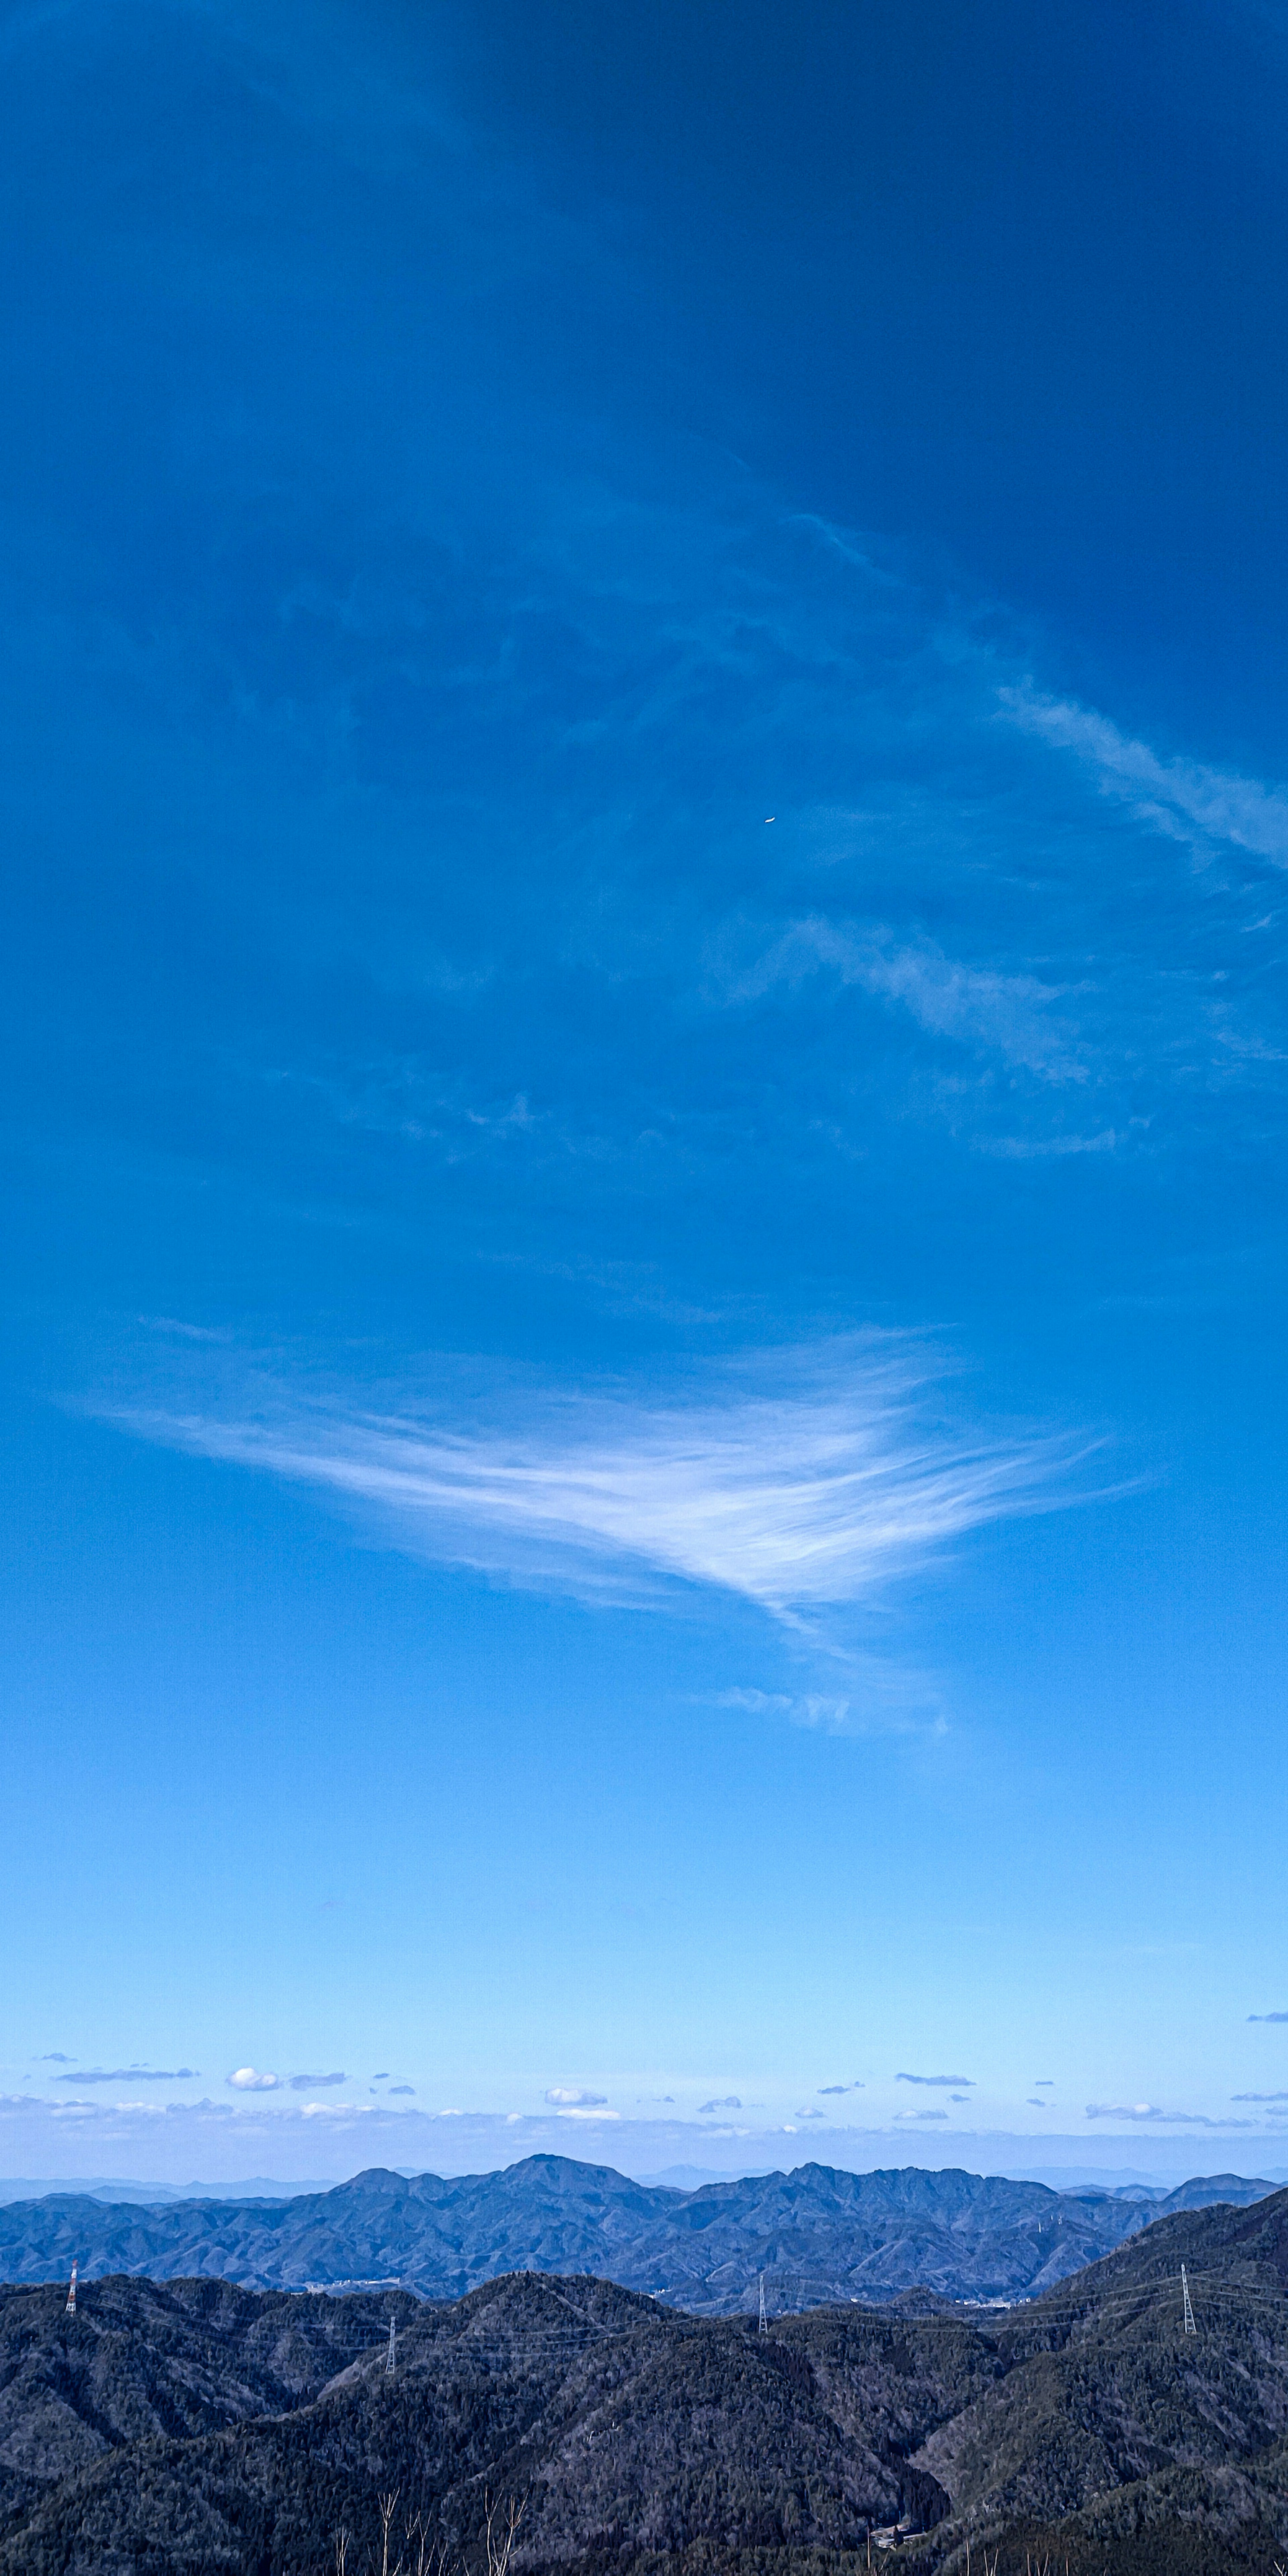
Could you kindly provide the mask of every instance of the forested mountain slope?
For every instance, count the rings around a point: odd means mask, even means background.
[[[57,2289],[15,2289],[0,2296],[0,2575],[323,2576],[341,2527],[352,2534],[350,2568],[367,2565],[382,2495],[397,2494],[397,2546],[415,2523],[447,2567],[479,2570],[485,2497],[526,2499],[515,2572],[605,2576],[610,2565],[644,2576],[839,2576],[865,2562],[872,2529],[909,2521],[899,2558],[922,2573],[964,2570],[967,2543],[1000,2547],[1002,2576],[1048,2549],[1082,2576],[1221,2576],[1270,2567],[1288,2543],[1288,2192],[1241,2211],[1222,2206],[1168,2217],[1040,2300],[994,2316],[957,2309],[918,2317],[846,2305],[781,2319],[763,2336],[752,2319],[699,2320],[597,2279],[511,2274],[440,2307],[394,2293],[341,2298],[251,2293],[208,2282],[91,2282],[71,2319]],[[1192,2280],[1198,2333],[1183,2333],[1180,2262]],[[387,2369],[388,2316],[398,2321],[395,2370]]]
[[[954,2530],[1004,2538],[1098,2576],[1180,2576],[1189,2568],[1215,2576],[1225,2567],[1270,2568],[1288,2539],[1288,2192],[1242,2210],[1219,2206],[1165,2217],[1108,2257],[998,2324],[994,2338],[1001,2369],[989,2390],[935,2430],[914,2456],[953,2500],[936,2559]],[[1184,2332],[1181,2264],[1185,2264],[1197,2330]]]

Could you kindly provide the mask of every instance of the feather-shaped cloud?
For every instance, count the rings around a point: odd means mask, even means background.
[[[949,1423],[932,1399],[934,1362],[901,1338],[869,1335],[754,1356],[691,1375],[666,1395],[620,1386],[555,1387],[515,1381],[466,1395],[458,1371],[444,1363],[436,1391],[377,1406],[342,1394],[316,1397],[281,1380],[246,1379],[239,1397],[195,1409],[113,1408],[115,1418],[145,1437],[317,1487],[378,1517],[396,1543],[428,1558],[476,1567],[520,1583],[604,1599],[656,1599],[674,1584],[720,1587],[790,1621],[807,1609],[856,1601],[925,1563],[979,1525],[1067,1500],[1068,1443],[982,1434]]]

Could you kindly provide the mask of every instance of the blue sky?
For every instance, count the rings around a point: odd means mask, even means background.
[[[9,2173],[343,2173],[364,2162],[475,2166],[551,2143],[640,2169],[831,2158],[1262,2170],[1288,2113],[1288,1970],[1282,1926],[1284,885],[1288,860],[1285,23],[1277,8],[753,7],[263,6],[69,2],[0,10],[6,393],[0,507],[6,876],[6,1850],[0,2162]]]

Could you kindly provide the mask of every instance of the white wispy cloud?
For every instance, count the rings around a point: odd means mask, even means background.
[[[1255,2124],[1245,2120],[1215,2119],[1197,2113],[1182,2111],[1169,2111],[1147,2102],[1132,2105],[1112,2104],[1087,2104],[1085,2116],[1090,2120],[1113,2118],[1146,2125],[1173,2125],[1214,2129],[1233,2129],[1250,2127]]]
[[[1123,734],[1111,720],[1075,701],[1046,697],[1026,684],[1001,688],[998,701],[1006,719],[1055,748],[1068,751],[1093,772],[1103,793],[1118,798],[1138,819],[1171,837],[1208,850],[1224,844],[1281,867],[1288,867],[1288,793],[1252,779],[1182,758],[1162,758],[1148,744]]]
[[[842,984],[858,987],[876,999],[903,1008],[927,1033],[988,1050],[1050,1081],[1085,1081],[1088,1069],[1078,1053],[1075,1035],[1053,1012],[1061,992],[1029,973],[1009,973],[948,957],[930,941],[899,941],[888,929],[841,923],[816,914],[793,921],[748,963],[733,963],[726,940],[711,964],[711,984],[726,1002],[757,1000],[776,986],[798,987],[808,977],[829,970]]]
[[[757,1688],[733,1687],[706,1695],[706,1704],[716,1708],[784,1718],[793,1725],[839,1734],[863,1731],[868,1720],[867,1711],[856,1711],[852,1695],[814,1692],[799,1693],[767,1692]]]
[[[318,1487],[380,1517],[394,1541],[412,1552],[591,1598],[656,1599],[668,1581],[732,1591],[790,1623],[811,1608],[855,1602],[927,1562],[979,1525],[1070,1500],[1071,1444],[1050,1438],[979,1436],[948,1421],[934,1396],[935,1360],[899,1336],[858,1335],[693,1371],[668,1399],[622,1386],[555,1388],[512,1377],[492,1387],[443,1363],[436,1391],[381,1410],[340,1395],[319,1396],[261,1375],[197,1409],[121,1406],[95,1408],[146,1438]],[[805,1723],[836,1724],[836,1701],[800,1710]]]
[[[981,1149],[1000,1159],[1018,1161],[1052,1160],[1077,1155],[1112,1153],[1129,1140],[1135,1141],[1147,1123],[1141,1119],[1125,1122],[1121,1130],[1110,1127],[1091,1134],[1069,1133],[1041,1136],[1002,1135],[980,1139]]]

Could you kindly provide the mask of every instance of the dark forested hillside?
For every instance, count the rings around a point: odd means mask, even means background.
[[[116,2278],[80,2291],[78,2315],[67,2317],[64,2290],[0,2290],[0,2515],[22,2511],[49,2485],[124,2445],[160,2436],[187,2437],[291,2409],[316,2394],[361,2352],[385,2348],[390,2313],[402,2320],[417,2312],[417,2302],[403,2295],[346,2299],[250,2293],[217,2281],[183,2281],[162,2285]]]
[[[950,2298],[1011,2299],[1041,2291],[1115,2246],[1154,2215],[1157,2204],[1100,2191],[1057,2193],[1039,2184],[916,2168],[858,2175],[816,2165],[682,2192],[637,2183],[607,2168],[541,2155],[496,2173],[447,2179],[370,2171],[331,2191],[275,2202],[195,2201],[151,2207],[62,2194],[0,2208],[0,2277],[24,2283],[66,2277],[75,2257],[85,2278],[130,2271],[156,2280],[203,2274],[262,2288],[345,2287],[387,2280],[426,2297],[455,2299],[487,2280],[517,2269],[604,2275],[700,2315],[733,2315],[756,2306],[762,2273],[773,2307],[790,2309],[829,2301],[881,2301],[917,2286]],[[1181,2187],[1194,2200],[1251,2200],[1272,2186],[1223,2176]]]
[[[899,2560],[922,2576],[964,2571],[967,2543],[1000,2548],[1002,2576],[1049,2551],[1081,2576],[1226,2576],[1270,2568],[1288,2540],[1288,2192],[1240,2212],[1224,2207],[1170,2216],[1042,2299],[1001,2313],[822,2307],[757,2332],[755,2319],[700,2320],[596,2279],[516,2273],[442,2306],[388,2293],[339,2298],[251,2293],[208,2282],[91,2282],[70,2319],[58,2291],[17,2289],[0,2296],[0,2576],[208,2576],[322,2576],[347,2528],[351,2576],[374,2562],[379,2496],[397,2495],[394,2556],[415,2521],[446,2569],[481,2570],[485,2497],[526,2499],[514,2576],[607,2576],[610,2567],[650,2576],[838,2576],[866,2561],[869,2535],[904,2521]],[[1178,2270],[1186,2262],[1199,2331],[1184,2333]],[[387,2369],[389,2316],[399,2325],[394,2370]]]
[[[1085,2576],[1221,2576],[1225,2569],[1271,2568],[1288,2535],[1288,2192],[1243,2210],[1219,2207],[1169,2216],[1043,2299],[1012,2312],[994,2331],[1001,2372],[987,2394],[938,2427],[914,2456],[951,2494],[954,2510],[940,2543],[956,2530],[1010,2538],[1018,2567],[1023,2547]],[[1196,2331],[1184,2332],[1181,2265],[1190,2280]]]
[[[907,2456],[925,2429],[985,2385],[996,2364],[969,2327],[949,2319],[934,2335],[855,2311],[823,2313],[814,2333],[822,2371],[815,2372],[807,2328],[762,2338],[751,2323],[692,2321],[603,2282],[514,2274],[446,2309],[402,2307],[395,2371],[372,2339],[371,2302],[310,2300],[294,2366],[322,2366],[322,2346],[358,2348],[315,2399],[244,2420],[248,2362],[274,2372],[286,2324],[274,2299],[258,2333],[245,2312],[204,2329],[189,2285],[90,2284],[71,2320],[45,2291],[8,2293],[0,2333],[25,2339],[28,2491],[15,2499],[0,2564],[6,2576],[87,2576],[90,2569],[143,2566],[185,2576],[209,2569],[296,2571],[328,2563],[334,2530],[344,2523],[363,2546],[374,2535],[377,2495],[397,2489],[405,2517],[420,2514],[455,2558],[476,2556],[486,2492],[526,2496],[522,2560],[531,2567],[692,2547],[857,2546],[874,2523],[942,2514],[946,2496]],[[124,2433],[140,2415],[127,2393],[133,2367],[120,2325],[136,2301],[141,2381],[172,2396],[178,2378],[191,2421],[204,2403],[209,2428],[190,2436],[149,2430],[66,2474],[67,2434],[60,2432],[43,2496],[30,2485],[43,2452],[45,2392],[76,2379],[116,2385],[113,2412]],[[222,2356],[228,2368],[224,2420],[210,2401]],[[99,2413],[81,2431],[86,2449],[106,2428]],[[16,2406],[7,2448],[19,2448]]]

